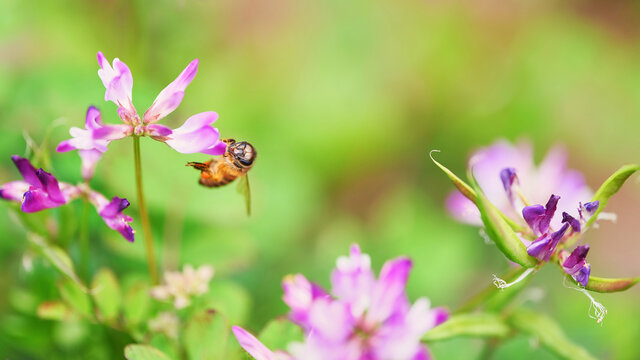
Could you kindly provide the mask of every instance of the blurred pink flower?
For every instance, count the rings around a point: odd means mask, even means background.
[[[187,307],[191,302],[191,297],[198,296],[206,293],[209,289],[209,283],[214,274],[214,268],[210,266],[206,265],[201,266],[197,269],[190,265],[185,265],[182,272],[174,271],[169,271],[164,274],[165,283],[151,289],[151,296],[159,300],[172,300],[175,308],[180,309]]]
[[[284,294],[283,299],[290,308],[290,319],[304,330],[306,337],[305,342],[290,344],[288,353],[272,352],[242,328],[234,327],[234,333],[241,346],[257,360],[287,359],[310,360],[351,360],[384,359],[413,360],[430,358],[428,351],[420,341],[424,333],[448,319],[448,312],[442,308],[431,309],[428,299],[420,298],[412,306],[405,293],[406,282],[412,265],[410,259],[402,257],[387,261],[384,265],[377,280],[371,268],[369,255],[362,254],[358,245],[352,245],[349,257],[340,257],[331,277],[332,295],[310,282],[302,275],[288,276],[283,282]]]

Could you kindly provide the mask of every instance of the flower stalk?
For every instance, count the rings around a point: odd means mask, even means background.
[[[139,211],[143,230],[143,234],[145,241],[145,246],[150,277],[152,284],[157,285],[159,282],[158,273],[151,228],[143,191],[141,161],[139,136],[133,136],[134,158],[136,185]]]

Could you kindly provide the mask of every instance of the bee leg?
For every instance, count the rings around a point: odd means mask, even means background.
[[[230,139],[222,139],[220,140],[228,145],[232,144],[236,142],[236,140],[232,138],[228,138]]]
[[[189,166],[193,167],[198,170],[202,171],[206,171],[210,168],[211,162],[212,164],[213,159],[204,163],[194,162],[189,162],[184,166]]]

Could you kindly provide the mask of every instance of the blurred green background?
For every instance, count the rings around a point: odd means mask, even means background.
[[[158,93],[194,58],[200,58],[199,73],[187,90],[180,108],[161,123],[175,128],[192,114],[213,109],[221,115],[216,124],[223,136],[249,140],[258,150],[258,160],[251,174],[254,215],[245,217],[243,201],[232,186],[215,190],[197,186],[197,172],[184,167],[185,162],[208,160],[204,155],[183,155],[152,139],[142,139],[143,177],[158,248],[167,269],[186,263],[215,265],[217,272],[213,282],[233,281],[246,291],[250,308],[233,319],[256,332],[270,319],[286,312],[279,283],[284,275],[299,272],[326,286],[337,256],[347,253],[349,244],[356,242],[372,256],[376,270],[389,258],[407,253],[415,260],[408,290],[412,299],[427,295],[434,305],[454,308],[506,268],[506,262],[494,247],[485,245],[475,228],[455,223],[444,210],[443,201],[452,186],[426,155],[429,149],[441,149],[438,160],[461,173],[471,150],[500,138],[532,140],[539,160],[550,146],[559,142],[569,149],[571,166],[583,171],[592,189],[622,164],[640,161],[640,7],[634,1],[431,1],[306,0],[46,1],[3,0],[0,11],[0,183],[19,178],[9,156],[25,154],[25,132],[38,143],[51,131],[47,147],[52,156],[48,169],[65,182],[80,182],[80,159],[76,153],[55,154],[55,145],[68,137],[69,126],[82,126],[87,105],[99,106],[105,122],[119,123],[114,104],[104,102],[104,88],[97,75],[96,51],[126,61],[134,75],[133,104],[142,114]],[[28,318],[36,297],[55,296],[54,275],[35,277],[21,267],[26,235],[9,216],[9,205],[0,205],[0,262],[0,357],[9,359],[86,358],[96,344],[68,341],[77,331]],[[619,294],[595,296],[610,310],[601,327],[587,315],[589,304],[585,296],[564,287],[555,267],[542,270],[532,282],[545,296],[531,306],[556,318],[572,339],[603,359],[640,359],[640,293],[637,289]],[[588,233],[593,275],[615,277],[640,275],[637,222],[640,211],[640,185],[636,175],[609,204],[608,210],[618,214],[618,224],[607,223]],[[128,244],[117,233],[105,230],[100,218],[91,213],[93,267],[110,266],[121,276],[145,272],[143,240]],[[112,143],[99,165],[92,186],[108,195],[130,198],[135,229],[141,230],[136,208],[131,138]],[[430,346],[437,359],[473,359],[480,353],[482,342],[463,338]],[[496,359],[545,359],[554,357],[520,335],[498,349]]]

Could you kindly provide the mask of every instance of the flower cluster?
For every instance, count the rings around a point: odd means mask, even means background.
[[[53,175],[41,169],[35,169],[28,159],[13,155],[12,159],[24,181],[15,181],[3,184],[0,188],[0,198],[11,201],[21,202],[21,208],[23,212],[30,213],[61,206],[79,197],[86,197],[94,206],[107,225],[109,227],[119,232],[127,241],[134,242],[134,231],[129,224],[133,219],[121,212],[129,206],[128,200],[115,197],[110,201],[103,195],[96,191],[90,189],[86,184],[74,185],[58,181]]]
[[[175,308],[180,309],[187,307],[191,302],[191,297],[205,294],[209,289],[209,283],[215,273],[213,267],[206,265],[201,266],[197,269],[190,265],[185,265],[182,272],[166,272],[164,276],[165,280],[165,284],[151,288],[151,296],[159,300],[167,301],[172,300]]]
[[[587,285],[591,266],[585,261],[589,246],[579,246],[570,254],[565,250],[557,252],[558,246],[570,237],[579,235],[589,219],[596,211],[599,205],[598,201],[584,202],[592,197],[592,193],[579,172],[566,169],[566,153],[558,148],[551,150],[540,165],[536,166],[532,159],[532,149],[527,143],[514,146],[502,140],[489,147],[481,149],[472,155],[469,165],[479,186],[489,201],[516,223],[527,226],[530,231],[520,234],[527,248],[527,253],[542,262],[548,261],[557,254],[565,272],[570,275],[583,286]],[[473,224],[482,224],[479,212],[473,203],[459,192],[454,192],[447,199],[448,210],[459,220]],[[540,205],[546,200],[545,205]]]
[[[358,245],[352,245],[349,257],[340,257],[331,276],[332,295],[301,275],[288,276],[283,282],[284,293],[283,300],[290,308],[289,319],[303,329],[306,336],[305,343],[291,343],[287,352],[269,350],[252,335],[240,327],[234,327],[233,331],[241,346],[257,360],[285,359],[290,360],[363,360],[367,359],[382,360],[389,359],[408,360],[429,359],[430,355],[420,339],[427,331],[448,319],[448,312],[442,308],[431,309],[429,299],[421,298],[411,305],[404,290],[412,264],[408,258],[403,257],[386,261],[377,280],[370,266],[370,256],[362,254]]]
[[[157,123],[176,109],[183,99],[185,90],[197,74],[198,60],[194,60],[179,74],[177,78],[160,92],[151,106],[147,109],[141,118],[133,105],[132,96],[133,78],[128,66],[117,58],[110,64],[101,51],[97,55],[99,68],[98,74],[105,87],[105,101],[112,101],[118,106],[117,112],[123,124],[111,125],[102,123],[100,111],[91,105],[87,112],[85,130],[74,127],[70,129],[71,139],[61,142],[56,151],[63,152],[78,150],[83,162],[83,176],[87,179],[91,178],[96,164],[111,141],[131,136],[147,136],[165,143],[176,151],[183,153],[203,153],[211,155],[223,155],[227,145],[220,141],[219,131],[211,126],[217,119],[218,115],[212,111],[199,113],[188,118],[180,127],[173,129]]]

